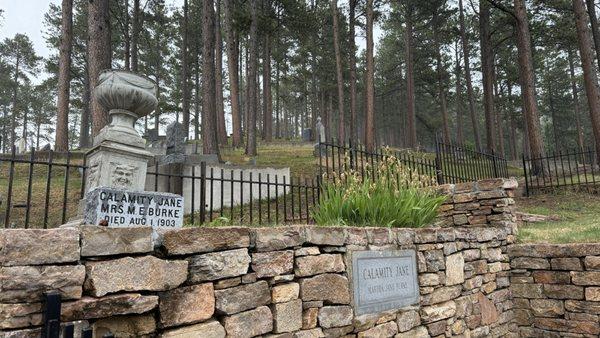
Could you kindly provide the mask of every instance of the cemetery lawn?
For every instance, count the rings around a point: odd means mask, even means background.
[[[585,193],[569,192],[556,192],[552,195],[541,195],[528,198],[520,198],[516,201],[518,210],[524,212],[545,215],[556,215],[561,218],[557,221],[549,221],[537,223],[531,223],[518,227],[518,242],[560,243],[585,242],[600,242],[600,196]]]
[[[69,182],[66,199],[64,193],[65,171],[64,167],[54,166],[50,180],[50,185],[48,203],[48,227],[52,228],[61,225],[63,198],[65,200],[67,208],[65,215],[67,221],[72,217],[76,215],[80,198],[81,184],[81,175],[77,169],[73,168],[69,169]],[[45,211],[47,175],[47,166],[41,165],[34,165],[32,180],[30,217],[30,228],[42,228]],[[25,205],[27,200],[29,164],[16,164],[14,175],[12,205]],[[4,217],[6,210],[9,170],[9,164],[3,161],[0,165],[0,219],[0,228],[4,226]],[[11,214],[11,221],[17,227],[24,227],[25,208],[13,208]],[[56,161],[63,164],[62,158]],[[74,161],[71,163],[80,163],[80,161]]]
[[[258,155],[256,158],[256,165],[263,167],[290,167],[291,174],[295,177],[304,177],[313,178],[317,171],[318,158],[313,156],[314,144],[290,141],[279,141],[265,144],[264,143],[258,144],[257,149]],[[244,154],[244,148],[233,149],[229,147],[221,149],[221,156],[223,161],[235,164],[249,164],[252,159]]]

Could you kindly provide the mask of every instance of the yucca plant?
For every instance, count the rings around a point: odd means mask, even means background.
[[[406,167],[394,156],[389,155],[374,168],[367,168],[370,174],[363,178],[359,173],[353,170],[348,170],[338,175],[331,175],[323,180],[322,190],[318,208],[313,213],[313,219],[320,225],[376,226],[397,227],[421,227],[432,221],[437,214],[437,210],[447,197],[438,194],[435,189],[436,183],[433,177],[421,175]]]

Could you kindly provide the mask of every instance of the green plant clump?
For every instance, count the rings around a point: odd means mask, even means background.
[[[318,225],[331,225],[405,227],[421,227],[429,223],[436,217],[438,208],[447,198],[437,193],[435,179],[429,176],[419,174],[412,170],[407,168],[394,156],[387,156],[385,160],[380,162],[376,168],[369,168],[369,172],[373,174],[363,179],[358,172],[351,170],[324,179],[319,206],[313,213],[313,217]]]

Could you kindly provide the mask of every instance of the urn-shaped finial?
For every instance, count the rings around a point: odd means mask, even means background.
[[[99,77],[99,81],[94,90],[94,96],[103,107],[109,111],[110,119],[110,123],[104,127],[94,139],[94,144],[97,145],[104,141],[108,141],[120,143],[140,148],[145,148],[145,142],[134,128],[136,120],[147,115],[157,108],[158,101],[155,96],[156,88],[156,84],[148,78],[129,71],[112,69],[103,71]]]
[[[157,107],[158,101],[155,96],[156,88],[156,84],[148,78],[128,71],[120,70],[106,70],[100,74],[98,84],[94,90],[94,94],[100,104],[110,112],[111,110],[120,109],[134,113],[139,118],[147,115]]]

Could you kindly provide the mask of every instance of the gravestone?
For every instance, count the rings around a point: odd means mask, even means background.
[[[108,225],[112,227],[150,226],[157,228],[170,228],[181,227],[183,223],[184,209],[183,198],[179,195],[167,193],[144,192],[130,191],[122,189],[99,187],[86,193],[86,204],[84,214],[84,220],[86,224],[97,225],[104,221]]]
[[[157,129],[147,129],[146,133],[145,134],[146,141],[149,143],[153,143],[159,140],[159,134]]]
[[[311,128],[307,128],[302,130],[302,141],[305,142],[310,142],[312,139],[312,130]]]
[[[326,139],[325,128],[321,121],[321,116],[317,117],[316,130],[316,138],[317,142],[314,147],[315,148],[313,153],[315,157],[320,157],[321,153],[326,151],[325,146],[320,143],[326,143]]]
[[[25,138],[21,137],[17,139],[15,144],[16,150],[16,151],[18,154],[22,154],[26,153],[27,149],[27,142]]]
[[[351,267],[352,271],[353,301],[355,315],[371,314],[396,309],[418,303],[420,298],[415,250],[386,250],[384,251],[351,251],[351,257],[352,263]]]
[[[128,71],[110,70],[103,72],[100,76],[98,85],[94,89],[94,94],[99,103],[109,111],[111,122],[102,129],[94,139],[94,146],[88,153],[89,165],[86,181],[87,191],[83,208],[83,217],[86,224],[116,227],[139,226],[168,227],[181,227],[183,222],[183,197],[167,193],[152,193],[144,191],[148,162],[154,156],[145,149],[146,142],[134,129],[136,120],[152,112],[157,106],[158,102],[155,96],[156,86],[154,82],[147,78]]]
[[[176,121],[168,125],[166,129],[166,150],[167,154],[185,154],[185,143],[187,139],[187,134],[182,124]]]

